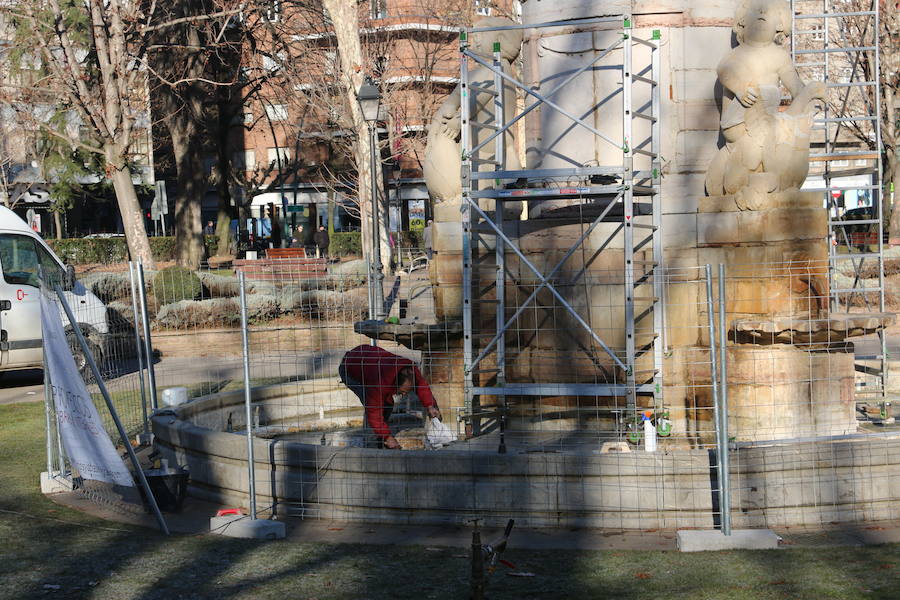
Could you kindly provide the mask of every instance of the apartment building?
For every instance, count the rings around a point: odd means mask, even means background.
[[[353,139],[361,133],[350,130],[348,99],[339,81],[340,67],[336,41],[326,15],[315,5],[272,0],[262,12],[244,17],[242,25],[257,28],[256,47],[241,58],[246,81],[258,82],[258,91],[235,107],[230,136],[231,195],[250,208],[250,216],[264,218],[272,205],[286,229],[297,224],[314,225],[332,223],[337,230],[353,230],[359,225],[354,208],[356,178],[352,158]],[[382,110],[377,128],[392,230],[409,229],[409,218],[425,219],[428,196],[420,168],[424,157],[426,128],[432,114],[459,80],[458,31],[480,16],[510,15],[514,6],[510,0],[369,0],[358,5],[363,56],[362,70],[374,80],[382,95]],[[204,219],[214,218],[221,187],[212,187],[204,203]],[[211,147],[204,166],[212,176],[219,170],[222,154]]]

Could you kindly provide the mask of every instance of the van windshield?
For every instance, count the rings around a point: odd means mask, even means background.
[[[0,234],[0,266],[2,270],[4,280],[9,284],[18,285],[40,286],[39,272],[42,267],[50,286],[62,282],[62,271],[57,262],[50,256],[48,252],[39,246],[33,238],[27,236],[11,234]]]

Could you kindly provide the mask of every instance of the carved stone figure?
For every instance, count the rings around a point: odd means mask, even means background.
[[[434,255],[429,264],[434,298],[436,318],[440,321],[458,319],[462,317],[462,229],[460,208],[461,204],[461,150],[460,146],[461,118],[461,87],[457,86],[436,112],[429,126],[423,172],[428,190],[435,202],[432,234]],[[493,133],[491,128],[479,127],[475,123],[494,124],[494,71],[469,59],[469,104],[473,147]],[[519,54],[523,37],[521,30],[500,30],[472,34],[469,39],[470,49],[491,65],[493,58],[493,44],[500,42],[503,72],[513,75],[512,63]],[[518,157],[518,145],[512,128],[504,133],[504,156],[495,159],[495,144],[490,142],[476,154],[482,160],[498,160],[504,169],[515,170],[521,169]],[[504,110],[507,122],[514,117],[516,109],[516,96],[514,87],[507,83],[503,88]],[[487,18],[477,21],[475,27],[500,27],[516,24],[507,18]],[[505,219],[517,219],[521,214],[521,202],[503,202]],[[495,203],[490,199],[481,199],[478,204],[483,210],[493,211]]]
[[[426,185],[432,197],[436,201],[435,214],[437,221],[459,220],[458,208],[461,197],[461,182],[460,119],[461,91],[458,85],[445,100],[433,117],[429,126],[426,151],[423,168]],[[489,62],[493,61],[493,46],[496,41],[500,43],[504,73],[513,74],[512,62],[519,56],[523,35],[521,30],[502,30],[471,34],[469,41],[471,50]],[[479,88],[494,89],[494,73],[489,69],[469,60],[470,114],[473,123],[494,123],[493,93],[479,92]],[[511,127],[505,134],[505,154],[500,160],[504,169],[515,170],[520,169],[515,133]],[[515,89],[507,83],[504,87],[504,107],[507,121],[515,116]],[[517,24],[511,20],[500,17],[480,19],[474,27],[497,27]],[[474,126],[473,131],[473,147],[489,136],[493,130]],[[480,159],[494,160],[494,142],[490,142],[477,154]]]
[[[824,98],[825,88],[821,81],[804,85],[793,65],[790,55],[780,44],[790,35],[791,17],[789,4],[783,0],[743,0],[735,15],[734,30],[739,44],[717,66],[718,77],[725,90],[721,126],[726,143],[711,162],[706,179],[707,195],[734,195],[739,208],[743,210],[757,210],[765,207],[768,193],[799,188],[808,173],[809,139],[815,100]],[[781,84],[792,95],[792,104],[781,112]]]

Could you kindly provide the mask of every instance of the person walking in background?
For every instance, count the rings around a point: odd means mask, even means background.
[[[379,447],[390,449],[402,449],[392,434],[388,422],[396,400],[414,390],[420,401],[427,411],[429,417],[441,419],[441,414],[427,382],[413,361],[393,354],[379,347],[366,344],[355,347],[345,354],[338,369],[340,379],[360,400],[364,407],[366,433],[368,438],[369,429],[374,432]]]
[[[298,225],[295,230],[289,248],[304,248],[304,230],[302,225]]]
[[[317,258],[325,258],[327,257],[330,241],[329,234],[324,226],[320,225],[318,230],[314,235],[314,241],[316,245],[316,254]]]
[[[204,229],[204,234],[208,236],[215,235],[215,226],[214,222],[211,220],[209,221],[208,221],[205,228]]]
[[[431,260],[433,255],[433,241],[432,237],[433,235],[432,230],[433,222],[432,220],[428,220],[426,225],[423,230],[423,242],[426,254],[429,260]]]

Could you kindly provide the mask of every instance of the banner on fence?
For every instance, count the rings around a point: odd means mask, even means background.
[[[59,430],[65,450],[72,466],[82,478],[126,486],[134,486],[134,480],[113,445],[102,424],[99,414],[77,369],[63,329],[59,311],[53,303],[41,294],[41,319],[46,361],[45,368],[50,380],[53,399],[57,414]]]

